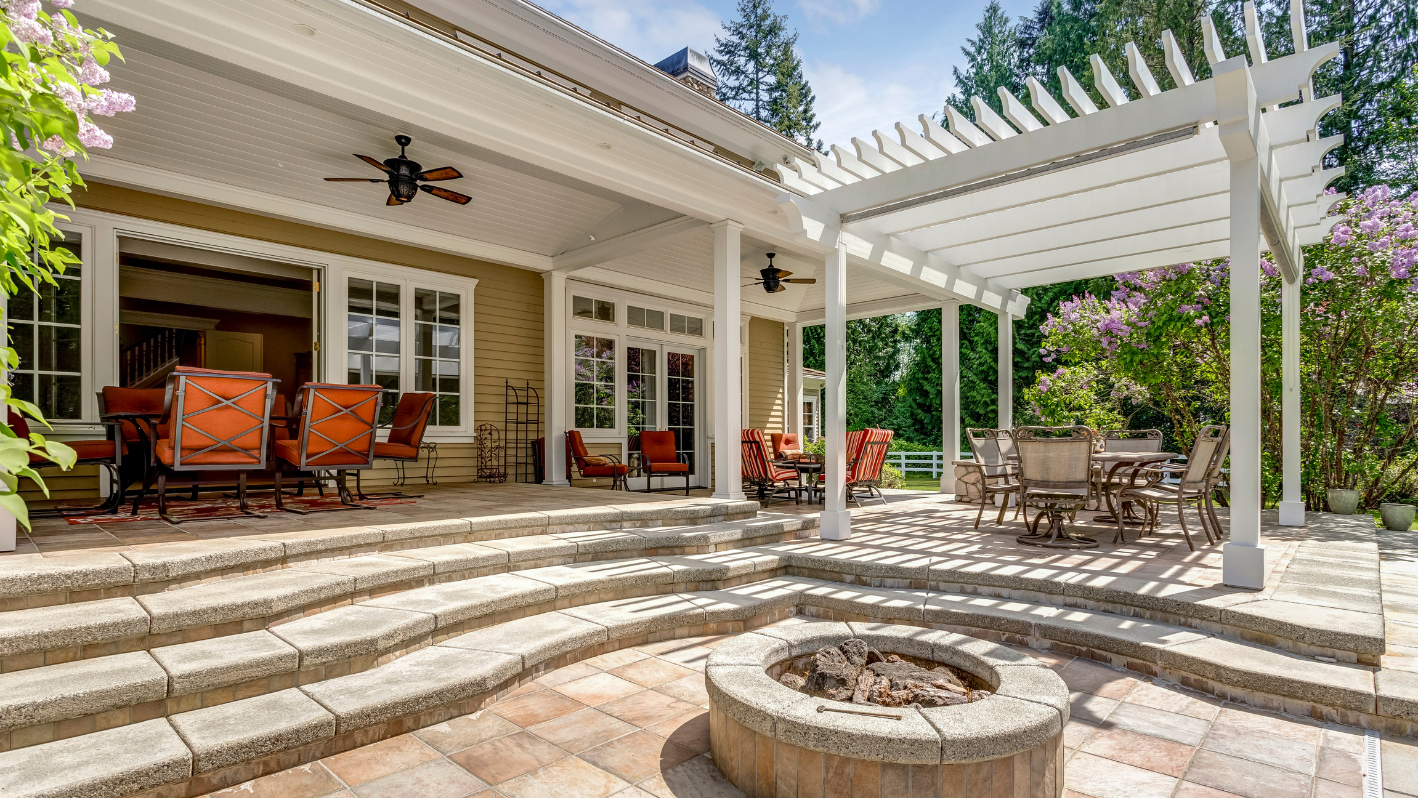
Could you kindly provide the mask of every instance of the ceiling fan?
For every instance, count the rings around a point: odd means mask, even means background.
[[[471,200],[469,196],[440,187],[427,185],[425,183],[463,178],[462,173],[452,167],[423,170],[420,164],[406,157],[404,150],[412,141],[408,135],[395,135],[395,141],[402,148],[399,156],[381,162],[370,156],[355,154],[355,157],[388,174],[387,179],[326,177],[326,182],[354,182],[387,183],[389,187],[389,195],[386,205],[396,206],[408,203],[421,191],[464,206]]]
[[[773,259],[777,253],[770,252],[765,254],[769,261],[768,267],[760,270],[761,280],[748,284],[749,286],[762,285],[767,293],[775,293],[787,290],[784,283],[801,284],[815,284],[816,280],[812,278],[803,278],[787,279],[793,273],[785,270],[777,269],[773,264]]]

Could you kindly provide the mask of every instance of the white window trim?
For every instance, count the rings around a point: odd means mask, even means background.
[[[464,425],[458,429],[429,427],[427,440],[470,443],[475,437],[474,311],[477,279],[352,257],[97,210],[53,206],[71,220],[59,225],[85,233],[84,256],[84,409],[83,422],[56,424],[57,437],[98,431],[97,386],[116,384],[119,351],[118,238],[138,238],[310,267],[322,286],[315,299],[321,346],[312,380],[341,383],[346,380],[346,277],[349,272],[380,275],[385,281],[410,280],[421,286],[465,292],[462,332]]]

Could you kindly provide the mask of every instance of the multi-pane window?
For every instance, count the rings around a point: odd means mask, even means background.
[[[670,332],[698,336],[703,336],[703,319],[699,317],[686,316],[679,314],[669,313],[670,327]]]
[[[696,401],[695,354],[668,352],[667,357],[667,396],[668,429],[674,433],[677,450],[687,454],[691,473],[694,473],[696,432]]]
[[[628,326],[657,330],[665,330],[665,315],[664,311],[649,309],[627,305],[627,322]]]
[[[626,347],[627,434],[630,441],[630,451],[639,451],[639,433],[644,430],[657,430],[657,372],[658,350],[635,347]]]
[[[584,335],[575,335],[574,412],[576,429],[615,429],[615,339]]]
[[[611,322],[615,322],[615,303],[610,301],[572,296],[572,315],[577,318]]]
[[[379,384],[386,392],[380,420],[384,424],[392,419],[400,391],[401,318],[400,285],[350,277],[348,285],[347,349],[349,384]]]
[[[415,321],[415,385],[417,391],[438,394],[431,424],[441,426],[461,426],[460,402],[461,378],[461,302],[459,294],[415,287],[414,307]]]
[[[47,419],[76,420],[82,417],[82,266],[76,263],[68,266],[63,274],[53,274],[55,285],[38,282],[38,292],[33,292],[23,287],[7,303],[10,343],[19,355],[19,364],[10,374],[13,397],[36,403]],[[54,244],[70,251],[78,258],[81,254],[81,235],[66,231],[64,241]]]

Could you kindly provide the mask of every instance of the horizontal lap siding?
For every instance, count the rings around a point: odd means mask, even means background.
[[[784,325],[780,322],[753,317],[750,321],[748,349],[748,385],[749,393],[747,426],[774,432],[785,431],[785,415]]]

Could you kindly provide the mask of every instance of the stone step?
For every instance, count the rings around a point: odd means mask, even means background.
[[[1081,655],[1261,707],[1409,735],[1418,730],[1418,699],[1387,692],[1384,679],[1359,666],[1325,663],[1239,641],[1199,634],[1194,630],[1103,613],[974,595],[864,587],[798,577],[780,577],[726,588],[612,600],[544,612],[458,635],[370,670],[0,754],[0,780],[8,795],[124,795],[178,781],[212,790],[339,751],[473,712],[546,672],[590,656],[655,640],[754,629],[793,612],[832,622],[847,622],[851,633],[873,632],[859,623],[905,624],[969,633],[976,637]],[[797,627],[763,630],[792,644]]]
[[[158,545],[118,552],[16,555],[0,558],[0,612],[156,592],[211,579],[288,567],[297,563],[450,544],[482,542],[527,536],[573,534],[584,532],[680,527],[750,520],[758,513],[758,502],[689,499],[650,503],[562,509],[407,522],[392,513],[379,513],[369,525],[257,535]]]
[[[814,517],[767,515],[747,520],[666,527],[562,532],[468,543],[458,543],[291,564],[287,567],[214,580],[131,597],[123,596],[0,613],[0,674],[69,660],[165,646],[210,637],[244,633],[279,624],[350,603],[360,603],[422,587],[465,580],[498,573],[680,553],[708,552],[810,534],[817,524]],[[186,558],[198,544],[181,544]],[[214,550],[224,557],[236,549],[228,546]],[[564,579],[578,578],[574,570],[562,574]]]

